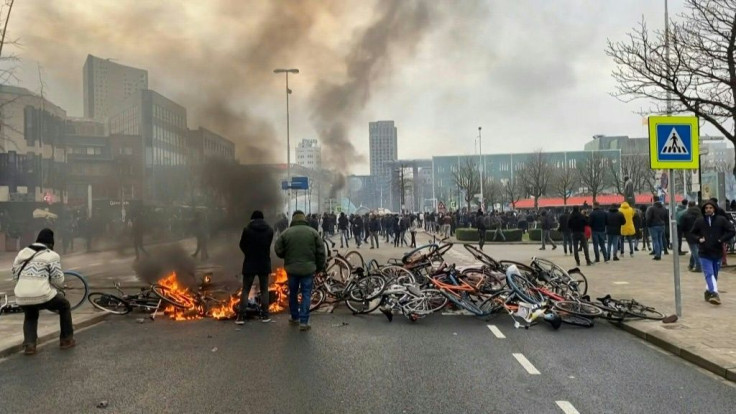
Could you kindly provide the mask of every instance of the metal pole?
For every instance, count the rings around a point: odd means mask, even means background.
[[[483,184],[484,164],[484,160],[482,154],[482,143],[481,128],[479,125],[478,129],[479,135],[478,134],[479,144],[479,158],[480,180],[480,193],[481,197],[480,204],[480,209],[485,212],[484,205]]]
[[[680,259],[677,232],[677,226],[675,214],[676,207],[674,185],[674,170],[670,168],[669,173],[672,184],[669,196],[670,200],[670,238],[672,246],[672,252],[674,275],[675,301],[676,313],[678,317],[682,317],[682,308],[681,291],[679,261]],[[665,49],[666,69],[668,73],[668,82],[670,81],[669,34],[668,0],[665,0]],[[672,113],[671,93],[668,89],[667,96],[667,114],[669,117]],[[698,137],[693,137],[693,139],[698,139]]]
[[[285,72],[286,78],[286,107],[287,129],[287,181],[289,184],[287,191],[287,198],[288,202],[287,213],[287,219],[290,220],[292,215],[291,204],[291,176],[290,153],[290,125],[289,102],[289,98],[290,92],[288,80],[288,72],[289,71]]]

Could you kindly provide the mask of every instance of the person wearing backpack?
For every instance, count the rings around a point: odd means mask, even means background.
[[[23,331],[24,335],[23,348],[25,355],[36,355],[39,310],[46,309],[58,312],[60,317],[60,349],[68,349],[74,347],[76,343],[73,337],[73,327],[70,303],[55,287],[64,284],[64,275],[60,262],[60,256],[53,251],[54,243],[54,232],[50,229],[44,228],[39,233],[35,243],[21,250],[16,257],[12,266],[12,278],[16,284],[14,290],[16,302],[24,312],[24,320]]]

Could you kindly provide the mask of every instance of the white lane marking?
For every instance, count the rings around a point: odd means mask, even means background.
[[[613,282],[613,284],[618,285],[624,285],[629,284],[629,282],[623,281],[616,281],[618,282]]]
[[[96,263],[91,263],[87,265],[91,267],[99,266],[103,264],[102,262],[94,262]]]
[[[570,402],[566,401],[556,401],[556,403],[562,410],[565,414],[579,414],[579,412]]]
[[[518,361],[527,372],[532,375],[539,375],[541,374],[531,363],[523,354],[519,353],[513,353],[514,358]]]
[[[487,326],[492,333],[498,338],[501,339],[506,338],[504,334],[494,325],[487,325]]]

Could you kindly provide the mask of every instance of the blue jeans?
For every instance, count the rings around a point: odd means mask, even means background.
[[[340,240],[341,244],[341,249],[343,246],[343,242],[345,243],[345,247],[348,247],[349,249],[349,239],[350,241],[349,231],[346,229],[342,229],[344,230],[340,230],[341,238]]]
[[[592,232],[593,248],[594,253],[596,262],[600,260],[599,250],[603,256],[604,260],[608,260],[608,256],[605,247],[605,239],[606,235],[605,232]]]
[[[691,253],[689,263],[689,268],[693,268],[697,271],[701,271],[701,264],[699,254],[699,247],[698,243],[693,243],[687,242]]]
[[[289,300],[289,305],[291,317],[292,320],[299,320],[300,324],[308,324],[310,311],[311,300],[311,296],[313,285],[313,274],[303,275],[296,275],[288,274]],[[302,300],[300,305],[298,299],[298,295],[301,294]]]
[[[700,261],[705,278],[707,290],[710,292],[718,293],[717,283],[718,273],[721,266],[721,258],[710,258],[700,257]]]
[[[611,255],[613,252],[613,258],[617,258],[619,249],[618,245],[619,235],[609,234],[607,236],[607,256],[606,260],[611,259]]]
[[[652,240],[652,245],[654,252],[655,257],[661,258],[662,254],[664,239],[664,230],[665,232],[664,226],[654,226],[649,228],[649,232],[651,236]]]
[[[570,253],[573,253],[573,240],[572,233],[569,231],[564,231],[562,232],[563,240],[563,249],[565,253],[567,253],[569,248]]]

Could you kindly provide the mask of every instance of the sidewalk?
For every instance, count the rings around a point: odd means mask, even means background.
[[[22,350],[23,334],[23,324],[24,314],[20,313],[8,314],[4,313],[0,315],[0,358],[4,358]],[[58,345],[58,338],[60,330],[59,325],[59,316],[47,311],[42,311],[40,315],[38,329],[38,344],[50,343],[49,347],[39,347],[39,352],[55,352]],[[72,315],[75,331],[100,322],[109,314],[94,310],[89,304],[84,304],[83,306],[72,312]]]

